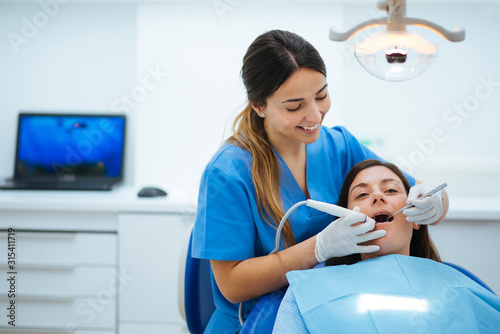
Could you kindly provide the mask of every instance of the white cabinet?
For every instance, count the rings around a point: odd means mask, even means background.
[[[447,219],[441,224],[429,228],[430,233],[443,261],[455,263],[460,265],[473,273],[486,283],[497,295],[500,295],[500,270],[498,256],[500,253],[500,220],[485,221],[469,220],[471,221],[462,221],[451,219]]]
[[[120,293],[119,308],[120,320],[120,333],[137,333],[139,328],[148,333],[186,333],[185,324],[179,313],[177,301],[178,288],[178,271],[181,249],[185,243],[189,227],[194,218],[188,215],[170,214],[128,214],[119,214],[119,269],[127,276],[127,284]]]
[[[0,331],[24,331],[39,329],[58,332],[84,330],[95,332],[112,333],[116,332],[117,314],[117,277],[116,266],[117,238],[116,233],[56,231],[42,231],[19,229],[13,223],[14,232],[2,226],[0,241],[0,269],[7,278],[0,280],[0,310],[12,309],[10,320],[5,310],[4,321],[0,322]],[[50,215],[39,214],[38,221],[50,219]],[[8,253],[16,255],[11,257],[11,263],[7,262]],[[7,322],[14,320],[15,327]]]
[[[119,329],[119,334],[135,334],[139,333],[156,334],[189,334],[186,324],[178,325],[173,324],[167,325],[143,324],[122,324],[121,322]]]
[[[194,207],[170,203],[167,198],[143,199],[136,198],[137,191],[122,189],[110,193],[98,192],[32,192],[26,191],[6,192],[0,191],[0,333],[31,334],[53,333],[106,334],[158,333],[181,334],[188,333],[186,325],[178,310],[178,272],[181,249],[185,244],[189,228],[194,220]],[[7,292],[11,288],[6,276],[10,270],[7,266],[8,243],[7,236],[9,227],[15,227],[16,256],[15,263],[16,279],[16,327],[8,326],[7,309],[10,302]]]

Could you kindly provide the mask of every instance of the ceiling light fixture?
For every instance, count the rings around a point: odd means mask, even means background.
[[[449,31],[438,25],[426,20],[406,17],[406,0],[378,0],[377,9],[387,12],[387,18],[373,19],[359,24],[345,32],[336,32],[335,27],[331,27],[329,37],[333,41],[345,41],[355,35],[363,37],[354,46],[354,54],[361,65],[375,77],[389,81],[402,81],[414,78],[426,70],[437,56],[439,46],[430,42],[421,35],[407,31],[407,26],[412,25],[430,29],[449,41],[456,42],[465,40],[465,30],[457,27],[453,31]],[[372,28],[377,26],[386,26],[386,31],[374,33]],[[362,30],[364,34],[359,34]]]

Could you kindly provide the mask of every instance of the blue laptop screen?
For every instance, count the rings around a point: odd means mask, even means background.
[[[39,176],[40,177],[70,175],[89,177],[95,177],[118,178],[122,177],[123,158],[125,135],[125,115],[92,115],[20,114],[15,175],[19,177]]]

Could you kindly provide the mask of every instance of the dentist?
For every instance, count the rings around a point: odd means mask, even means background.
[[[249,103],[236,119],[233,134],[208,163],[201,180],[197,213],[194,229],[192,256],[210,260],[213,274],[212,283],[216,308],[204,333],[237,333],[241,327],[238,317],[238,304],[244,301],[244,315],[249,313],[258,297],[288,285],[285,274],[292,270],[310,269],[326,259],[356,253],[369,253],[380,249],[377,245],[363,246],[358,243],[383,237],[386,231],[372,231],[375,221],[369,217],[364,225],[352,226],[365,220],[366,216],[355,213],[332,222],[332,216],[305,206],[299,207],[284,225],[282,245],[279,252],[268,256],[274,247],[275,229],[286,211],[296,203],[310,198],[316,200],[335,204],[346,175],[353,166],[366,159],[381,159],[361,143],[343,127],[322,127],[322,122],[331,105],[324,62],[315,48],[300,36],[286,31],[274,30],[260,35],[249,47],[244,57],[241,72]],[[406,175],[412,187],[407,200],[416,206],[406,210],[407,220],[420,224],[436,224],[443,220],[448,208],[447,195],[440,192],[423,200],[415,199],[434,186],[424,183],[415,184],[414,177]]]

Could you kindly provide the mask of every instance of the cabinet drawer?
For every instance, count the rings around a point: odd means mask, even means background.
[[[57,296],[73,297],[74,298],[84,296],[95,296],[99,293],[109,291],[114,295],[117,295],[120,288],[117,281],[116,269],[112,268],[73,267],[65,269],[21,269],[17,270],[16,278],[16,295],[28,297]],[[3,293],[9,291],[10,286],[8,273],[5,279],[0,280],[0,292]],[[7,267],[0,267],[0,271],[7,273]]]
[[[104,330],[100,331],[92,330],[84,330],[74,327],[60,328],[40,329],[36,329],[20,328],[16,326],[15,328],[10,328],[0,327],[0,333],[21,334],[73,334],[71,333],[80,334],[114,334],[117,332],[114,330]],[[189,334],[186,328],[186,331],[182,334]],[[168,332],[169,334],[172,332]]]
[[[16,296],[15,303],[15,327],[20,328],[24,327],[41,329],[43,328],[52,329],[76,328],[102,330],[114,330],[116,326],[116,303],[115,299],[108,296],[99,296],[83,298],[69,299],[61,298],[47,299],[24,298]],[[0,309],[3,311],[1,327],[8,328],[9,301],[6,296],[0,296]]]
[[[117,231],[117,214],[104,212],[96,213],[82,207],[82,211],[71,211],[67,212],[59,211],[32,211],[28,210],[24,211],[6,211],[0,210],[0,228],[5,229],[12,227],[21,230],[67,231]]]
[[[16,268],[29,267],[68,267],[80,265],[116,265],[116,234],[112,233],[94,233],[70,232],[66,233],[50,232],[33,232],[17,231],[11,237],[15,238]],[[0,245],[0,258],[7,259],[8,232],[1,230]],[[11,243],[14,239],[10,239]]]
[[[151,323],[138,323],[136,324],[120,324],[119,329],[119,334],[135,334],[139,333],[156,334],[188,334],[190,333],[185,323],[165,323],[161,324]]]

